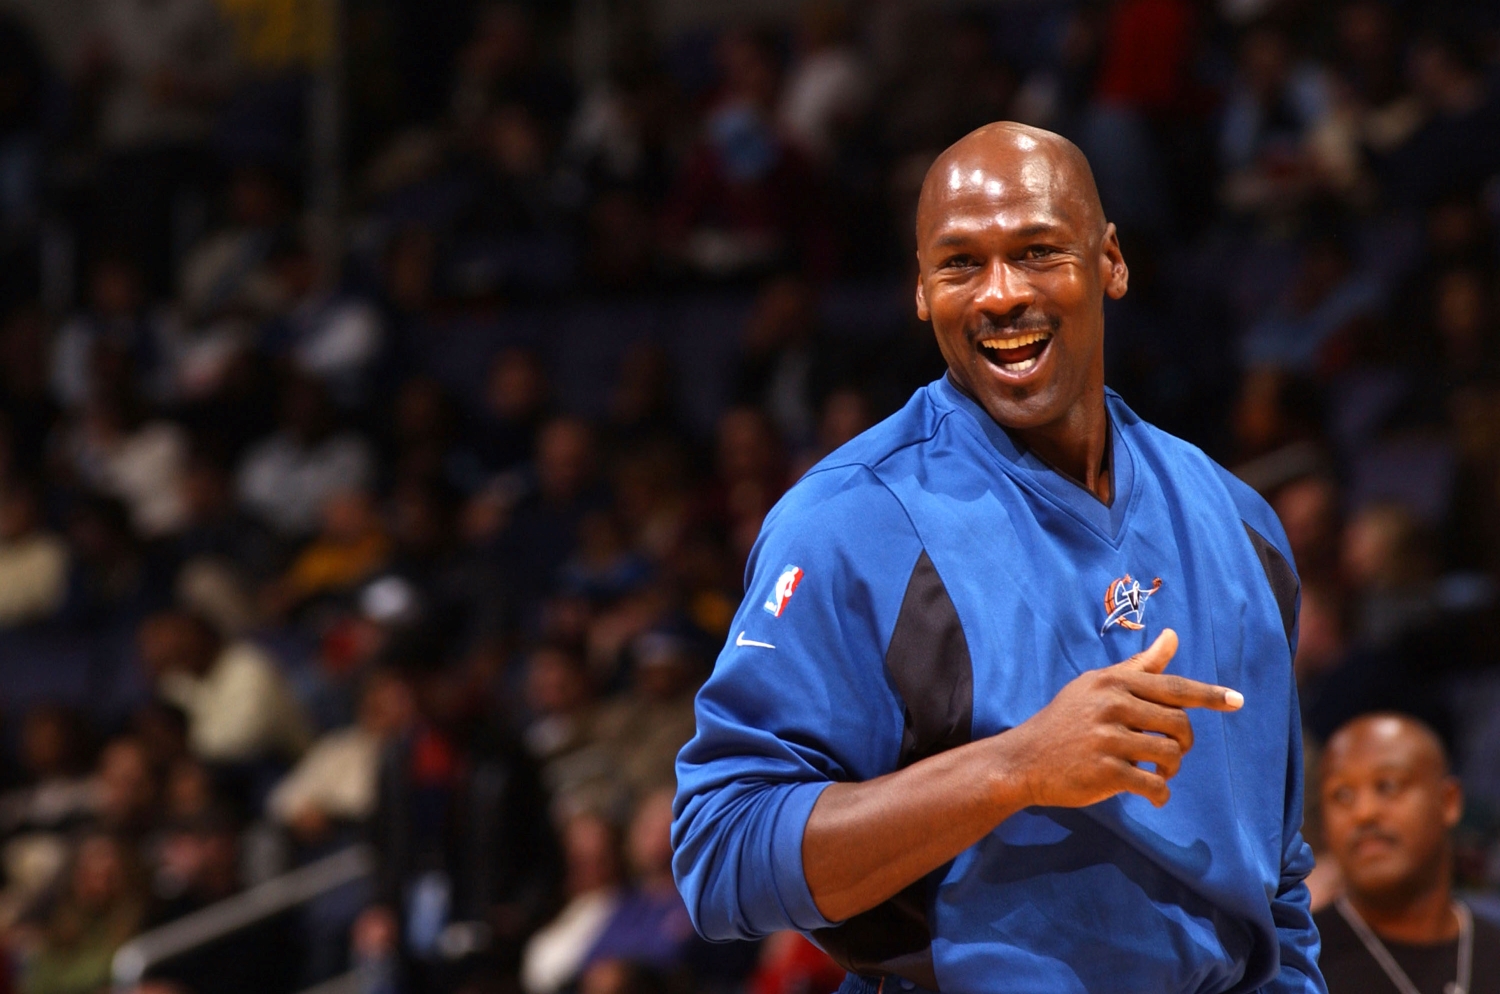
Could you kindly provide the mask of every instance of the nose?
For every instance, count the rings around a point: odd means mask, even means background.
[[[985,271],[982,283],[974,299],[974,307],[1001,322],[1018,317],[1035,303],[1036,293],[1029,280],[1011,264],[1010,260],[1001,255],[991,259]]]
[[[1375,791],[1366,789],[1357,791],[1350,811],[1357,825],[1364,825],[1369,824],[1378,820],[1381,808],[1378,797]]]

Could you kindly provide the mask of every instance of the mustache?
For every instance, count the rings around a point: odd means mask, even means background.
[[[1015,335],[1036,332],[1050,332],[1055,335],[1060,327],[1060,319],[1043,313],[1027,311],[1012,318],[998,318],[989,314],[981,313],[969,333],[971,340],[976,341],[990,337]]]
[[[1353,833],[1348,840],[1346,848],[1351,850],[1367,840],[1373,839],[1385,842],[1394,846],[1400,844],[1400,840],[1390,833],[1382,829],[1373,827],[1357,830]]]

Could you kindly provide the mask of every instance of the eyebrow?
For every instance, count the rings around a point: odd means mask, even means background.
[[[1010,232],[1008,236],[1020,239],[1027,239],[1046,234],[1055,234],[1060,230],[1060,226],[1052,222],[1037,222],[1022,227]],[[935,242],[935,248],[949,248],[963,245],[976,235],[976,232],[960,230],[940,236]]]

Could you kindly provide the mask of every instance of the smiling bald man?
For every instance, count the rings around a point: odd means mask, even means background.
[[[1129,272],[1082,153],[1057,134],[1002,122],[977,130],[943,153],[929,170],[918,207],[916,313],[931,323],[949,370],[896,413],[816,465],[768,515],[747,568],[747,595],[697,707],[698,733],[679,756],[674,871],[696,927],[710,939],[748,938],[787,928],[806,932],[850,971],[842,992],[929,990],[955,994],[1323,992],[1304,878],[1313,861],[1301,836],[1300,727],[1291,673],[1298,585],[1284,534],[1266,504],[1197,449],[1142,422],[1103,383],[1104,298],[1126,293]]]

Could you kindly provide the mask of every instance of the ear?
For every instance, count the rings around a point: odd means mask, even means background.
[[[920,269],[916,280],[915,295],[916,314],[920,321],[926,322],[930,321],[931,317],[930,309],[925,298],[925,290],[921,276]]]
[[[1443,822],[1446,829],[1451,830],[1458,824],[1462,816],[1464,805],[1464,800],[1462,788],[1457,778],[1451,776],[1445,779],[1443,786],[1442,800]]]
[[[1102,240],[1100,264],[1101,270],[1101,280],[1105,293],[1112,299],[1118,300],[1126,294],[1128,287],[1129,271],[1120,249],[1115,224],[1108,223]]]

